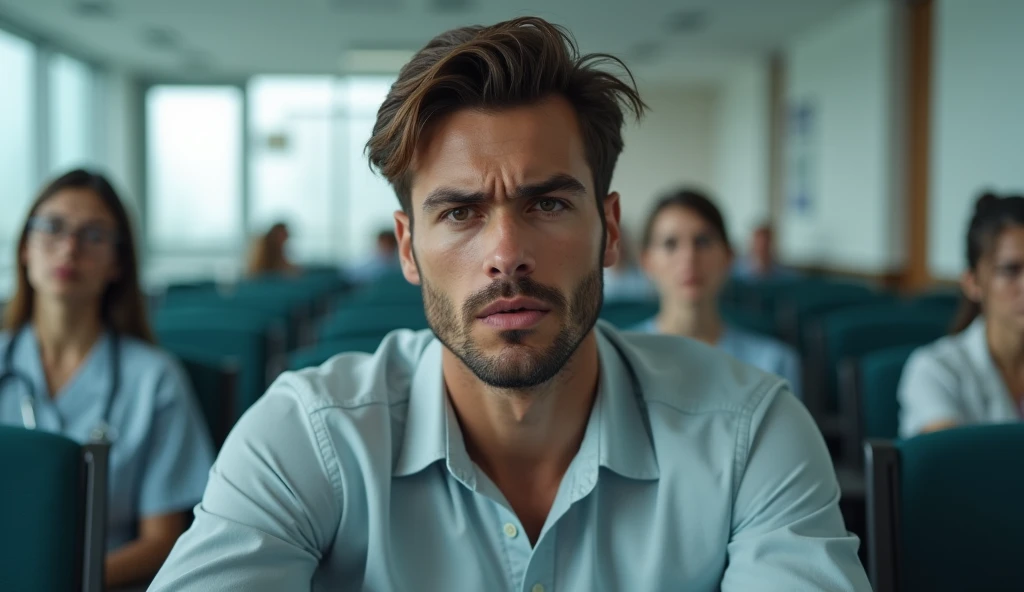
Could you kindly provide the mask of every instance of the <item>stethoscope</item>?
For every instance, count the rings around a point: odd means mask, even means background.
[[[23,388],[21,404],[21,412],[23,427],[30,429],[37,429],[35,406],[38,398],[32,380],[14,367],[13,358],[16,345],[25,329],[21,329],[14,334],[8,344],[4,356],[3,370],[0,374],[0,388],[7,382],[20,383]],[[120,342],[116,331],[109,331],[110,339],[110,357],[111,385],[104,402],[103,408],[99,423],[90,433],[90,443],[111,443],[111,432],[109,424],[109,417],[114,397],[119,388],[120,376]]]

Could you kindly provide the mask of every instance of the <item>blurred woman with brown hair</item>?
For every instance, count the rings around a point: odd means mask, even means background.
[[[1016,422],[1024,418],[1024,196],[1000,197],[987,192],[978,199],[967,233],[966,244],[967,269],[961,279],[964,300],[952,334],[916,351],[907,362],[899,387],[900,413],[900,436],[905,437],[965,424]]]
[[[287,257],[286,246],[290,236],[289,230],[286,224],[279,222],[273,225],[266,233],[256,238],[251,246],[247,268],[247,275],[252,278],[270,274],[287,275],[297,275],[301,273],[301,268],[291,263]]]
[[[102,440],[111,443],[109,462],[106,585],[119,586],[146,580],[155,574],[185,527],[185,513],[200,500],[212,461],[212,447],[185,373],[171,357],[156,347],[145,314],[134,241],[126,210],[109,182],[102,175],[76,169],[49,183],[32,205],[17,244],[16,291],[5,311],[4,330],[0,337],[0,422],[58,433],[80,442]]]

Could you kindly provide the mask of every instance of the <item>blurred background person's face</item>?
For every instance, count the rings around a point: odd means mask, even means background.
[[[97,301],[118,274],[116,248],[116,221],[97,194],[87,189],[66,189],[58,192],[38,207],[30,222],[30,229],[22,256],[29,282],[38,297],[61,300],[69,303]]]
[[[758,268],[765,270],[771,267],[774,259],[773,244],[773,237],[771,229],[763,228],[756,229],[752,236],[750,251],[752,260]]]
[[[1005,327],[1011,327],[1018,331],[1024,332],[1024,227],[1016,226],[1002,231],[989,250],[979,261],[976,270],[964,275],[964,291],[973,299],[981,304],[987,321]]]
[[[711,224],[689,209],[671,205],[660,212],[652,225],[650,244],[645,247],[643,262],[645,271],[657,287],[663,301],[699,305],[713,301],[728,279],[732,258],[730,250]]]

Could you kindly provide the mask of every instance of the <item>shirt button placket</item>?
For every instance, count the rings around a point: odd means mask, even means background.
[[[501,537],[507,556],[510,571],[509,575],[510,579],[509,583],[511,587],[517,586],[522,582],[528,568],[532,551],[529,541],[521,531],[513,515],[503,511],[500,517],[505,519],[500,522]]]

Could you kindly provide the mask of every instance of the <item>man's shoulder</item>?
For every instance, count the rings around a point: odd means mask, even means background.
[[[283,373],[275,383],[286,388],[277,390],[272,385],[270,392],[284,390],[297,397],[307,411],[312,412],[327,408],[354,409],[371,405],[389,406],[408,402],[412,380],[420,360],[431,345],[437,342],[431,330],[398,330],[388,334],[374,353],[340,352],[319,366]]]
[[[603,324],[602,333],[619,351],[631,371],[647,407],[657,406],[683,413],[732,413],[751,412],[766,396],[783,389],[783,380],[740,361],[717,349],[691,339],[668,335],[619,332]]]

